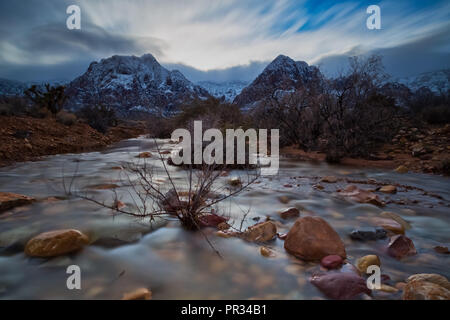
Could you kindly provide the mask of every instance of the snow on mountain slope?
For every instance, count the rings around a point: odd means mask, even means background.
[[[241,93],[241,92],[248,84],[248,82],[242,81],[229,81],[223,82],[205,81],[201,81],[196,83],[210,93],[213,96],[219,99],[222,99],[227,102],[232,102],[237,95]]]
[[[68,108],[76,109],[84,105],[100,103],[113,107],[120,115],[126,115],[131,111],[144,111],[166,115],[174,112],[179,104],[197,98],[207,98],[209,95],[207,91],[189,81],[178,70],[170,71],[161,66],[151,54],[146,54],[140,57],[132,56],[115,56],[96,62],[91,63],[87,71],[81,76],[72,81],[67,88],[66,93],[69,97]]]
[[[444,69],[442,70],[422,73],[418,75],[396,79],[397,82],[404,84],[414,91],[422,87],[427,87],[431,90],[437,93],[442,92],[447,92],[450,88],[450,69]]]
[[[248,108],[263,99],[269,97],[273,94],[291,91],[302,86],[310,81],[317,79],[323,79],[318,67],[310,66],[305,61],[295,61],[288,57],[283,55],[277,56],[250,85],[243,89],[241,93],[237,95],[233,102],[244,108]]]

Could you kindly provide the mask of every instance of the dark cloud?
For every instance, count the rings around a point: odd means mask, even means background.
[[[434,33],[425,36],[417,40],[395,47],[371,50],[368,54],[375,53],[383,56],[383,62],[387,72],[394,77],[404,77],[430,71],[450,68],[450,54],[448,48],[450,41],[450,25]],[[343,55],[333,55],[322,58],[317,63],[325,74],[332,76],[345,69],[348,65],[348,57],[354,55],[359,51],[357,47],[353,50]]]

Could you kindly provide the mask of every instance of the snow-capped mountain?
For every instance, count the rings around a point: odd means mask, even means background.
[[[66,89],[66,93],[69,97],[67,106],[72,109],[76,109],[82,106],[100,103],[113,107],[119,114],[126,115],[132,111],[141,111],[166,115],[172,113],[180,103],[197,98],[205,98],[209,96],[207,91],[189,81],[178,70],[170,71],[161,66],[151,54],[146,54],[140,57],[132,56],[115,56],[96,62],[92,62],[85,73],[71,82]]]
[[[196,83],[209,92],[209,94],[219,99],[223,100],[227,102],[232,102],[237,95],[241,93],[241,92],[248,84],[248,82],[242,81],[229,81],[223,82],[205,81],[201,81]]]
[[[441,70],[422,73],[418,75],[396,79],[397,82],[404,84],[408,87],[414,91],[422,87],[427,87],[434,92],[438,93],[441,92],[447,92],[450,88],[450,69],[445,69]]]
[[[283,55],[280,55],[273,60],[251,84],[242,90],[240,94],[236,96],[233,102],[244,108],[248,108],[264,98],[272,96],[274,93],[278,94],[284,91],[291,91],[302,86],[303,85],[314,79],[321,79],[322,75],[317,67],[309,66],[305,61],[295,61],[288,57]]]

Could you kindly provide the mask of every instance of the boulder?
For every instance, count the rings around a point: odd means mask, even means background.
[[[324,257],[321,261],[321,266],[328,269],[336,269],[340,267],[343,263],[344,262],[341,256],[337,255],[331,255]]]
[[[349,199],[349,200],[361,203],[369,203],[378,206],[382,206],[384,205],[377,195],[370,191],[364,190],[358,188],[354,185],[349,185],[343,190],[338,191],[339,194],[344,197]]]
[[[392,237],[391,237],[387,250],[388,254],[393,257],[399,259],[408,256],[415,255],[417,252],[414,245],[413,241],[407,237],[403,235],[396,235]]]
[[[373,224],[378,226],[395,234],[402,234],[406,233],[404,228],[401,224],[394,220],[389,218],[385,218],[375,217],[374,218],[370,218],[369,221]]]
[[[403,290],[403,300],[450,300],[450,284],[447,279],[443,276],[436,274],[416,274],[409,277],[405,286]]]
[[[275,224],[271,221],[267,221],[265,222],[259,223],[249,227],[248,229],[241,234],[242,238],[248,241],[255,242],[266,242],[271,240],[275,238],[277,234],[277,228]]]
[[[314,285],[327,297],[332,299],[343,300],[351,299],[363,293],[367,294],[371,294],[371,290],[367,286],[366,281],[360,276],[354,273],[348,272],[338,273],[340,272],[331,272],[329,273],[321,274],[313,276],[310,281]]]
[[[13,193],[5,192],[0,192],[0,212],[8,210],[19,206],[26,205],[31,203],[36,200],[34,198],[23,195]]]
[[[72,229],[64,229],[62,230],[58,230],[41,233],[28,241],[25,247],[25,253],[30,256],[37,257],[49,257],[58,256],[73,252],[81,249],[81,248],[89,243],[88,237],[78,230]]]
[[[350,238],[354,240],[358,240],[362,241],[373,240],[383,239],[386,238],[387,234],[386,230],[382,228],[364,227],[360,227],[362,228],[354,229],[350,234]]]
[[[288,233],[284,245],[286,251],[303,260],[320,260],[329,255],[338,255],[345,259],[346,257],[345,246],[336,231],[323,219],[319,217],[314,217],[308,216],[297,219],[293,226]]]
[[[294,218],[299,216],[300,214],[300,213],[299,209],[295,208],[296,207],[292,207],[280,212],[280,214],[281,218],[286,219]]]
[[[381,266],[381,262],[378,256],[374,255],[366,255],[366,256],[359,258],[356,265],[359,271],[363,274],[367,273],[367,268],[372,265],[376,265],[380,267]]]

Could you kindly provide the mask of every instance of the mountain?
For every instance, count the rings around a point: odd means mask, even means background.
[[[450,88],[450,69],[444,69],[442,70],[422,73],[417,75],[396,79],[396,81],[405,85],[414,91],[422,87],[427,87],[434,92],[438,93],[441,92],[447,92]]]
[[[132,56],[120,56],[116,55],[98,62],[92,62],[85,73],[71,82],[66,89],[66,93],[69,97],[67,105],[69,109],[76,109],[82,106],[100,103],[113,107],[120,115],[127,115],[133,111],[140,111],[165,115],[175,112],[177,106],[184,102],[197,98],[203,99],[209,96],[207,91],[189,81],[178,70],[170,71],[161,66],[151,54],[146,54],[140,57]]]
[[[201,81],[196,83],[209,92],[209,94],[219,99],[222,99],[227,102],[232,102],[237,95],[241,93],[241,92],[248,84],[248,82],[242,81],[229,81],[223,82],[205,81]]]
[[[278,94],[284,92],[294,90],[315,79],[321,79],[322,75],[317,67],[309,66],[305,61],[295,61],[288,57],[283,55],[280,55],[273,60],[251,84],[242,90],[243,91],[232,101],[243,108],[248,108],[264,98],[272,96],[274,93]]]

